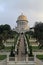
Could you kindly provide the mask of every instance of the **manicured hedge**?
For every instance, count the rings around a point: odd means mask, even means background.
[[[37,58],[41,60],[43,60],[43,55],[36,55]]]
[[[0,55],[0,60],[3,60],[7,58],[7,56],[5,55]]]
[[[30,44],[28,36],[25,34],[28,46],[28,49],[30,53],[27,55],[32,56],[33,56],[32,50],[32,46]]]

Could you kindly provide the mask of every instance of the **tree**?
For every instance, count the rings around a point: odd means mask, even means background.
[[[3,39],[2,35],[0,35],[0,49],[2,49],[6,46],[4,46],[2,41]]]
[[[3,25],[0,25],[0,34],[4,33],[3,32]]]
[[[15,54],[13,52],[13,46],[12,46],[10,54],[10,57],[15,57]]]
[[[10,31],[11,29],[10,25],[6,24],[3,26],[3,30],[5,30]]]
[[[10,25],[6,24],[4,25],[0,25],[0,50],[3,46],[4,48],[3,41],[3,40],[6,41],[9,37],[9,33],[11,29]]]
[[[43,46],[43,41],[42,43],[43,37],[43,23],[39,22],[41,23],[37,23],[34,28],[34,31],[36,39],[39,41],[39,45],[40,47],[38,48],[42,48]]]
[[[29,46],[29,50],[30,50],[29,56],[33,56],[32,50],[32,46]]]

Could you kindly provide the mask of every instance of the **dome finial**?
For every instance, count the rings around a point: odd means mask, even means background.
[[[22,10],[21,15],[23,15],[23,11]]]
[[[23,15],[23,12],[20,14]]]

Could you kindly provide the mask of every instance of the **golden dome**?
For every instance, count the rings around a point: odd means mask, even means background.
[[[21,14],[18,18],[17,21],[24,20],[28,21],[27,20],[27,17],[25,15]]]

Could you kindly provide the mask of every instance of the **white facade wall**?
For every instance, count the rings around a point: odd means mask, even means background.
[[[28,21],[24,21],[23,19],[23,21],[21,20],[19,21],[17,21],[17,25],[16,30],[21,33],[23,32],[23,33],[29,30]]]

